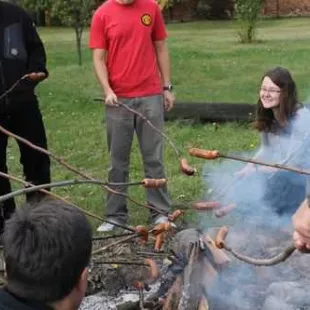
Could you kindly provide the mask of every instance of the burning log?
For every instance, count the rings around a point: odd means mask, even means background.
[[[253,258],[239,253],[229,247],[225,244],[225,239],[228,233],[228,228],[226,227],[222,227],[219,231],[216,237],[216,241],[215,243],[219,249],[224,249],[229,252],[235,257],[240,260],[249,264],[257,266],[272,266],[280,263],[286,260],[296,249],[294,245],[292,244],[287,247],[284,251],[279,254],[275,256],[270,258],[264,259]]]

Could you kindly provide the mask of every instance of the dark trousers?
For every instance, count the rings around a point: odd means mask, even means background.
[[[25,107],[30,107],[23,109],[9,112],[4,114],[0,114],[0,125],[6,129],[30,141],[34,144],[47,149],[47,144],[46,135],[41,113],[38,106],[37,102],[25,103]],[[17,141],[20,152],[20,162],[23,166],[23,171],[26,181],[35,184],[42,184],[50,182],[50,160],[48,156],[31,148],[24,144]],[[3,229],[4,221],[9,218],[15,209],[15,204],[14,199],[10,199],[3,202],[0,208],[0,233]],[[8,172],[6,161],[6,155],[8,139],[7,135],[0,133],[0,171],[6,173]],[[11,192],[10,180],[0,176],[0,196]],[[34,198],[38,193],[27,195],[28,201]]]

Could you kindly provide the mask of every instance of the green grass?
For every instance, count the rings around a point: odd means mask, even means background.
[[[292,71],[300,89],[301,98],[305,100],[309,94],[308,70],[309,62],[309,19],[266,20],[261,22],[258,36],[261,42],[250,45],[242,45],[238,43],[235,33],[237,25],[232,22],[200,22],[168,25],[169,45],[172,61],[173,81],[176,87],[178,101],[197,102],[211,102],[209,101],[255,103],[260,79],[265,70],[276,65],[286,66]],[[104,107],[91,99],[100,95],[101,91],[94,76],[91,61],[91,54],[87,47],[88,33],[84,33],[83,64],[80,68],[77,64],[74,33],[72,29],[40,29],[40,34],[46,46],[50,78],[38,87],[38,91],[47,131],[50,151],[62,156],[73,165],[97,178],[106,179],[108,164],[104,119]],[[184,152],[190,147],[216,148],[222,151],[242,151],[252,149],[258,144],[258,135],[241,124],[224,124],[215,132],[212,124],[188,126],[183,122],[167,123],[166,132]],[[203,188],[201,176],[189,178],[180,174],[178,170],[178,163],[171,149],[168,145],[165,151],[165,159],[170,192],[173,201],[196,200],[201,196]],[[97,187],[89,185],[80,185],[76,187],[57,189],[57,193],[70,199],[82,207],[103,216],[105,193]],[[141,159],[135,140],[131,160],[131,180],[139,180],[143,177]],[[21,175],[16,144],[11,142],[9,152],[8,161],[11,173]],[[131,224],[137,224],[146,219],[148,212],[140,207],[130,204]],[[52,168],[53,180],[72,179],[74,175],[54,162]],[[144,201],[144,189],[133,187],[129,192],[131,196],[139,200]],[[204,161],[197,159],[187,158],[201,171]]]

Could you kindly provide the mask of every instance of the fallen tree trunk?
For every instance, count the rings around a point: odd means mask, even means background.
[[[165,114],[165,120],[176,120],[180,119],[187,120],[194,120],[198,122],[232,122],[237,121],[250,122],[254,121],[256,105],[255,104],[239,103],[223,103],[219,102],[211,103],[177,102],[172,110],[166,113]],[[305,104],[305,107],[309,109],[310,108],[310,104]]]
[[[172,110],[165,114],[165,120],[190,119],[202,122],[224,122],[241,121],[248,122],[254,120],[255,112],[255,105],[251,104],[243,104],[237,103],[233,104],[225,103],[191,103],[177,102]]]

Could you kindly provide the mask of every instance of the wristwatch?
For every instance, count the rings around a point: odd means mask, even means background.
[[[163,88],[164,91],[170,91],[170,93],[173,89],[173,85],[171,84],[167,84],[169,85],[165,85]]]

